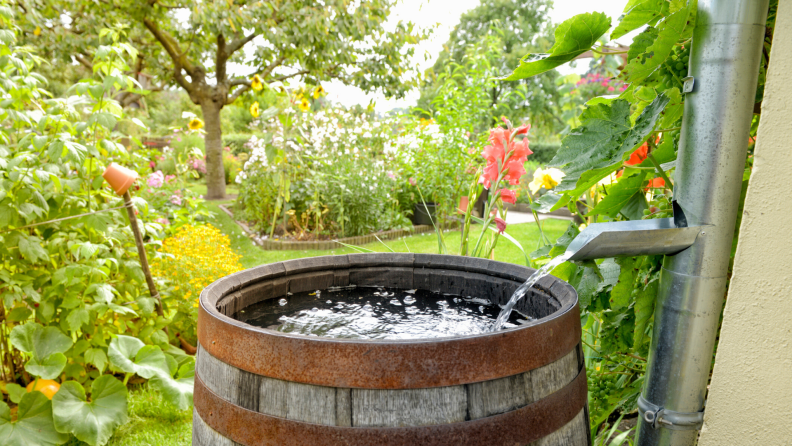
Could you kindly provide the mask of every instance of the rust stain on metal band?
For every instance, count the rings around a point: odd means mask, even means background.
[[[204,385],[199,376],[195,377],[194,405],[197,411],[205,423],[225,437],[247,446],[348,446],[355,445],[378,446],[518,446],[528,444],[558,430],[574,418],[585,405],[587,397],[587,387],[585,371],[581,370],[577,377],[565,387],[541,400],[513,411],[477,420],[450,424],[415,427],[364,428],[318,425],[279,418],[248,410],[232,404],[213,393]]]
[[[514,375],[535,369],[560,359],[580,342],[581,329],[577,304],[548,318],[543,318],[535,325],[474,336],[407,341],[356,341],[291,335],[253,327],[206,310],[203,300],[199,306],[198,325],[198,338],[204,349],[223,362],[252,373],[288,381],[332,387],[382,389],[404,389],[452,386],[492,380]]]

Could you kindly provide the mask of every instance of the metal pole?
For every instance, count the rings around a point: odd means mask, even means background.
[[[691,247],[664,260],[655,314],[654,330],[644,387],[639,404],[641,413],[636,444],[640,446],[689,446],[695,444],[701,423],[714,346],[726,289],[727,273],[737,213],[760,61],[769,0],[699,0],[697,20],[692,47],[687,92],[675,180],[674,197],[684,213],[689,226],[705,226]]]

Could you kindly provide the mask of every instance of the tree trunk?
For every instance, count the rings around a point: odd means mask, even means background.
[[[220,199],[225,198],[226,192],[225,174],[224,170],[223,161],[222,132],[220,118],[220,112],[223,106],[217,103],[210,98],[206,98],[201,104],[205,126],[206,179],[207,189],[206,199]]]

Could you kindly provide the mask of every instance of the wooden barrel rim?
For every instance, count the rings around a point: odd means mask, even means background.
[[[493,446],[527,444],[553,433],[571,421],[585,406],[587,399],[587,388],[585,370],[581,369],[576,378],[563,388],[538,401],[510,412],[470,421],[418,427],[392,427],[370,428],[345,427],[315,424],[284,419],[249,410],[233,404],[215,394],[196,375],[194,399],[197,413],[206,424],[223,436],[246,446],[296,446],[320,444],[328,446],[347,446],[351,444],[363,444],[373,446],[405,446],[409,445],[438,446],[454,445],[459,446],[488,444]]]
[[[474,258],[415,254],[392,254],[388,253],[320,257],[267,265],[242,272],[217,281],[205,289],[200,298],[198,321],[198,338],[203,348],[221,361],[251,373],[294,382],[332,387],[382,389],[411,389],[460,385],[492,380],[522,373],[556,361],[578,345],[581,334],[577,297],[574,287],[549,276],[542,282],[560,302],[561,308],[553,314],[517,328],[476,335],[424,340],[351,340],[313,337],[282,333],[245,324],[219,312],[216,304],[222,298],[254,283],[278,277],[316,271],[340,270],[364,266],[406,267],[465,271],[485,274],[513,281],[524,281],[534,270],[516,265]]]

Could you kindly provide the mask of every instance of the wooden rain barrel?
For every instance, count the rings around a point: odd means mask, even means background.
[[[198,324],[199,342],[195,381],[193,431],[193,446],[257,445],[278,446],[582,446],[589,445],[586,378],[580,341],[581,333],[577,294],[570,285],[548,275],[516,307],[536,319],[520,327],[478,335],[412,340],[368,340],[338,339],[282,333],[245,324],[230,317],[240,310],[266,299],[278,299],[287,294],[350,285],[426,290],[457,295],[485,297],[501,305],[534,270],[511,264],[459,256],[387,253],[315,257],[260,266],[224,278],[208,286],[200,296]]]

